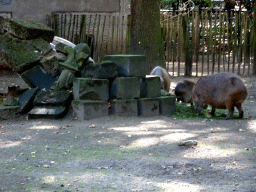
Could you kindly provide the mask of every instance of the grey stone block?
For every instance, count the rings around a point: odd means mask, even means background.
[[[140,97],[140,79],[137,77],[117,77],[112,83],[110,87],[110,98],[111,100],[115,99],[119,99],[124,100],[138,98]]]
[[[60,105],[68,107],[70,105],[72,97],[72,94],[69,92],[65,90],[61,90],[57,91],[53,90],[43,91],[45,90],[40,90],[36,95],[34,100],[33,103],[34,106],[56,106]]]
[[[140,96],[146,98],[151,98],[160,97],[161,95],[161,84],[160,77],[158,76],[148,75],[150,76],[142,77],[140,80]]]
[[[129,100],[114,100],[110,101],[111,107],[109,109],[109,114],[112,115],[128,117],[131,116],[138,116],[138,113],[137,100],[133,99]]]
[[[159,100],[156,98],[142,98],[138,99],[138,115],[141,116],[147,117],[150,116],[158,116],[159,114]]]
[[[73,96],[74,100],[97,100],[108,101],[109,99],[109,81],[106,79],[99,79],[81,78],[75,78],[73,82]]]
[[[18,102],[21,109],[21,113],[26,113],[30,111],[33,107],[33,101],[38,90],[38,88],[34,88],[32,89],[31,89],[22,94],[19,98]]]
[[[39,38],[40,37],[49,43],[53,41],[54,35],[54,30],[43,24],[39,22],[30,20],[26,20],[11,18],[7,18],[4,20],[3,27],[4,29],[15,36],[20,38],[21,39],[26,39],[26,40]]]
[[[19,117],[20,115],[21,108],[18,106],[0,106],[0,120],[14,119]]]
[[[119,76],[123,76],[128,77],[128,76],[133,77],[142,77],[146,76],[146,69],[145,67],[146,59],[145,55],[125,55],[119,54],[121,55],[108,55],[104,56],[104,60],[108,60],[112,61],[117,64],[117,68],[118,74]]]
[[[61,118],[65,116],[68,110],[68,107],[62,106],[35,106],[28,114],[28,118],[31,119],[45,118],[48,119],[57,119]]]
[[[4,106],[18,106],[18,100],[16,98],[12,97],[10,97],[6,98],[6,99],[3,103]]]
[[[86,120],[98,118],[108,116],[108,102],[102,101],[84,100],[73,100],[72,103],[73,115],[79,120]]]
[[[58,75],[60,75],[60,72],[58,64],[59,64],[58,59],[53,55],[49,55],[51,56],[46,56],[41,59],[40,62],[43,68],[50,76],[55,77]]]
[[[102,79],[112,79],[116,78],[118,74],[117,69],[117,65],[111,61],[104,61],[100,63],[93,63],[87,66],[82,70],[81,75],[83,77],[88,77]]]
[[[176,98],[173,94],[172,96],[162,96],[158,98],[159,100],[159,109],[160,109],[159,111],[161,115],[166,115],[164,116],[172,114],[175,112],[175,104]]]
[[[36,39],[32,39],[30,42],[32,45],[44,55],[50,52],[52,49],[49,43],[44,40],[40,37]]]
[[[34,46],[27,41],[22,41],[17,39],[13,40],[12,38],[6,35],[0,35],[0,58],[3,58],[8,64],[14,70],[19,73],[21,73],[33,67],[37,64],[39,64],[39,61],[42,56],[41,52],[37,50]]]
[[[68,46],[60,42],[59,42],[57,43],[55,48],[57,52],[60,52],[64,54],[67,54],[65,50],[64,51],[65,46]]]
[[[54,83],[57,79],[49,75],[41,66],[38,65],[36,66],[30,70],[25,71],[22,75],[21,75],[24,81],[32,88],[38,87],[41,91],[41,89],[49,90]]]

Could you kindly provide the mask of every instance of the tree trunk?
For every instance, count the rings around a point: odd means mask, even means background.
[[[156,66],[160,66],[166,68],[164,56],[164,49],[163,38],[161,33],[160,16],[160,0],[131,0],[131,35],[130,54],[144,54],[146,57],[146,69],[148,74]]]
[[[189,30],[187,27],[188,23],[185,18],[185,16],[183,16],[182,19],[183,34],[184,40],[185,56],[185,76],[191,76],[192,74],[192,70],[193,54],[193,47],[190,39]]]

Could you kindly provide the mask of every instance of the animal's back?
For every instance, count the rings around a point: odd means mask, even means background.
[[[170,90],[170,85],[171,83],[170,76],[166,69],[163,68],[159,66],[157,66],[151,71],[150,75],[155,75],[159,76],[161,81],[162,87],[165,90],[169,92]]]
[[[244,84],[240,78],[235,74],[226,72],[220,72],[222,73],[213,74],[206,76],[205,76],[198,80],[198,81],[195,86],[194,92],[197,96],[198,97],[206,103],[208,104],[212,104],[213,102],[216,106],[221,105],[227,100],[231,98],[228,98],[234,94],[238,95],[238,99],[245,100],[245,99],[247,95],[247,90]]]

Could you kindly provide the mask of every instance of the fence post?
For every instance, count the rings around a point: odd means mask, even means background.
[[[59,15],[57,14],[55,15],[54,16],[54,27],[55,35],[58,36],[59,36]]]
[[[252,30],[254,38],[252,38],[253,40],[252,44],[253,46],[253,75],[255,75],[256,73],[256,40],[255,36],[256,32],[256,7],[254,8],[253,23],[253,30]]]
[[[184,38],[185,54],[185,76],[191,76],[192,74],[192,67],[193,55],[192,51],[193,47],[191,45],[190,40],[190,36],[188,27],[189,23],[187,19],[185,17],[187,16],[182,16],[182,20],[183,34]]]

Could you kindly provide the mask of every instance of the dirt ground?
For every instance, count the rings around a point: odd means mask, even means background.
[[[63,191],[68,192],[78,191],[83,192],[116,191],[120,192],[137,191],[147,192],[152,191],[187,191],[194,192],[203,191],[207,192],[226,191],[252,192],[256,190],[256,97],[255,77],[244,77],[243,79],[249,90],[249,96],[243,106],[245,118],[240,120],[235,119],[227,120],[190,120],[184,119],[180,120],[170,117],[161,116],[149,117],[116,117],[112,116],[85,121],[72,120],[71,111],[64,119],[58,120],[26,120],[25,116],[12,120],[5,120],[0,122],[0,191],[50,191]],[[178,146],[179,142],[185,140],[196,140],[199,144],[192,146]],[[175,87],[176,83],[183,78],[173,77],[171,86]],[[11,80],[17,84],[22,82],[16,79]],[[190,78],[195,82],[198,78]]]

